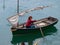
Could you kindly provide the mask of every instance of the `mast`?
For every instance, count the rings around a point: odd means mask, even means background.
[[[19,20],[18,22],[19,14],[19,0],[17,0],[17,27],[19,24]]]
[[[8,20],[12,25],[13,26],[17,26],[18,24],[19,12],[19,0],[17,0],[17,13],[16,11],[17,15],[12,16],[8,18]]]
[[[24,12],[19,13],[19,0],[17,0],[17,15],[12,16],[6,19],[13,25],[17,25],[18,22],[19,24],[18,20],[19,16],[21,16],[25,14],[26,13],[28,13],[32,11],[43,9],[51,6],[41,6],[34,8],[28,10],[22,11]]]
[[[17,15],[19,15],[19,0],[17,0]]]

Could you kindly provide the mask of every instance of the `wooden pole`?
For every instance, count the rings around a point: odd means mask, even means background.
[[[44,36],[44,34],[41,27],[40,28],[40,29],[43,39],[45,39]],[[36,43],[35,45],[37,45],[40,40],[37,42]]]
[[[41,27],[40,26],[40,30],[43,38],[44,38],[44,34]]]
[[[19,17],[19,0],[17,0],[17,14]],[[19,26],[19,22],[18,21],[17,26]]]
[[[17,0],[17,15],[19,15],[19,0]]]

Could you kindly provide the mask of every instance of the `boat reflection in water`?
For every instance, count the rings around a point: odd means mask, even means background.
[[[37,31],[32,33],[28,33],[24,34],[26,33],[22,34],[14,35],[13,34],[11,43],[14,45],[25,45],[24,42],[28,42],[28,45],[33,45],[33,42],[35,39],[42,38],[42,36],[41,32]],[[44,37],[49,35],[53,35],[52,34],[57,32],[57,31],[56,27],[52,26],[48,26],[50,27],[44,27],[46,28],[42,29],[44,34]]]

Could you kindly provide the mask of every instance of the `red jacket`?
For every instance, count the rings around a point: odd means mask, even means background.
[[[27,26],[31,26],[32,23],[37,21],[35,20],[27,20],[26,25]]]

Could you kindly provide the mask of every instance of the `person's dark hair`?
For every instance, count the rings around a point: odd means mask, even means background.
[[[32,19],[32,16],[29,16],[28,19],[29,21],[31,17]]]

